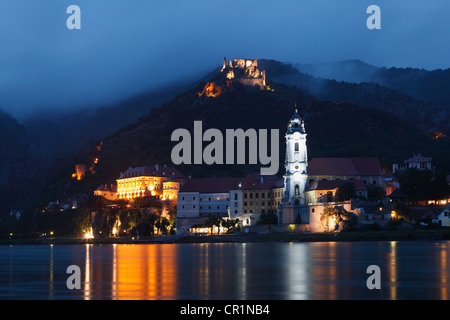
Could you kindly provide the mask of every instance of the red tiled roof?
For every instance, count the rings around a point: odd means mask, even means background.
[[[377,158],[314,158],[309,162],[307,170],[309,175],[324,175],[347,176],[357,175],[366,176],[382,176],[382,171],[379,162]]]
[[[226,193],[233,189],[237,189],[238,185],[244,179],[240,178],[196,178],[192,179],[188,179],[181,188],[180,192],[188,192],[211,193]]]
[[[340,185],[349,182],[354,184],[356,190],[367,190],[366,186],[362,180],[320,180],[322,181],[317,181],[310,184],[305,191],[322,190],[330,190],[337,189]]]
[[[244,180],[242,184],[242,189],[270,189],[276,187],[280,187],[280,178],[274,175],[272,176],[262,176],[258,174],[254,174],[252,175],[247,175]],[[283,181],[283,185],[284,187],[284,183]]]
[[[153,166],[145,166],[130,168],[120,175],[119,179],[130,178],[128,177],[145,176],[170,177],[180,178],[184,178],[184,175],[179,172],[176,168],[172,167],[165,166],[159,165],[155,165]]]
[[[117,192],[117,185],[113,185],[109,186],[107,184],[103,184],[99,186],[95,191],[102,191]]]

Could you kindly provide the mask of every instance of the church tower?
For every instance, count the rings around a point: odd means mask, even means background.
[[[307,158],[306,135],[304,126],[304,122],[295,109],[295,112],[288,124],[286,136],[286,154],[285,165],[286,173],[284,177],[285,192],[284,201],[285,204],[296,205],[305,204],[304,192],[307,184],[307,166],[308,162]]]

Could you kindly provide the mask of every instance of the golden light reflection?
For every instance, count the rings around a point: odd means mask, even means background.
[[[333,300],[337,299],[337,286],[336,284],[338,279],[337,264],[336,243],[337,242],[328,242],[329,262],[330,260],[329,273],[329,280],[330,282],[329,286],[328,291],[329,296],[328,299],[333,299]]]
[[[337,284],[338,280],[337,253],[337,242],[318,242],[313,245],[311,256],[312,262],[315,266],[311,270],[311,278],[313,284],[310,291],[314,293],[310,298],[313,299],[338,299],[338,289]]]
[[[449,248],[448,247],[448,243],[442,245],[440,253],[440,268],[441,290],[441,300],[448,300],[448,288],[449,284],[448,277],[448,252]]]
[[[114,248],[114,257],[113,276],[117,279],[113,279],[113,293],[114,299],[121,299],[125,300],[136,299],[157,299],[161,300],[168,299],[176,299],[177,271],[177,259],[176,246],[168,244],[163,246],[154,245],[119,245]]]
[[[86,251],[85,262],[85,266],[84,293],[84,299],[86,300],[90,300],[91,298],[91,278],[90,280],[91,268],[90,249],[92,245],[90,244],[86,244],[85,247]]]
[[[397,300],[397,241],[391,241],[390,244],[390,251],[388,254],[389,259],[388,262],[389,273],[390,289],[390,299],[393,300]]]

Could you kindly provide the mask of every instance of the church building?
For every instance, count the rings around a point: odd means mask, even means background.
[[[285,136],[286,140],[286,152],[285,165],[286,173],[284,176],[284,197],[278,214],[279,224],[292,223],[298,222],[297,218],[305,204],[305,190],[307,186],[308,177],[307,172],[308,161],[307,157],[306,134],[303,120],[299,115],[296,109],[288,124],[287,132]]]

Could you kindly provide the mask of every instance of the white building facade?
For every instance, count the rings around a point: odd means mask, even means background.
[[[306,135],[304,126],[304,122],[300,117],[296,109],[294,114],[288,125],[288,129],[286,135],[286,155],[285,164],[286,174],[284,175],[285,187],[285,196],[284,203],[294,205],[305,204],[305,199],[304,194],[307,184],[307,168],[308,162],[307,158]]]

